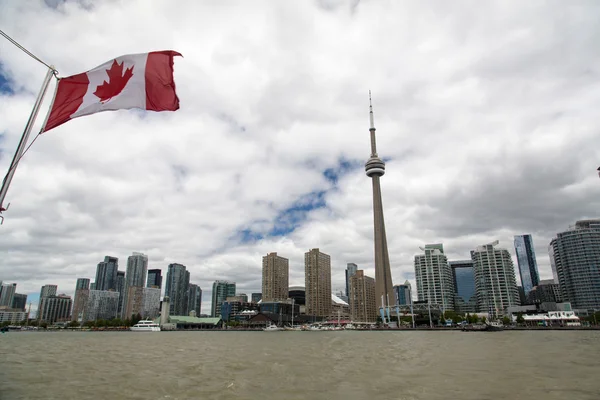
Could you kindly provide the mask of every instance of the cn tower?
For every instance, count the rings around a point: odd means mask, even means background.
[[[374,233],[375,267],[376,301],[378,307],[387,307],[396,303],[393,290],[390,265],[384,220],[380,181],[380,177],[384,175],[385,171],[385,163],[379,158],[377,153],[374,120],[370,91],[369,90],[370,112],[370,125],[371,155],[365,166],[366,175],[372,179],[373,193]]]

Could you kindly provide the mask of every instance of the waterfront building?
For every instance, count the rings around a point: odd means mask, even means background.
[[[358,269],[358,268],[357,264],[353,263],[347,263],[347,266],[345,272],[345,291],[346,289],[345,295],[348,299],[350,295],[350,278],[355,274]]]
[[[456,312],[463,313],[477,313],[477,299],[475,285],[475,274],[473,262],[472,260],[450,261],[449,265],[451,269],[454,288],[454,308]]]
[[[332,321],[343,320],[347,320],[351,319],[352,315],[350,306],[348,301],[332,293],[332,300],[331,313],[328,319]]]
[[[240,301],[240,296],[235,296],[231,297],[227,297],[225,302],[222,303],[221,307],[220,316],[223,321],[243,321],[247,320],[258,313],[260,305],[256,303],[253,303],[245,301]]]
[[[581,220],[576,222],[575,226],[566,231],[557,234],[550,244],[549,251],[553,273],[557,280],[563,301],[571,303],[574,309],[589,310],[600,310],[600,218],[591,220]]]
[[[90,287],[90,279],[86,278],[77,278],[75,292],[73,303],[73,309],[71,315],[73,321],[82,321],[83,317],[83,313],[88,300]]]
[[[505,314],[507,308],[520,305],[519,296],[516,281],[514,266],[510,253],[505,249],[495,247],[499,241],[494,241],[493,243],[482,245],[471,251],[471,260],[473,261],[475,276],[475,282],[478,312],[488,312],[491,318],[497,317]]]
[[[227,281],[218,280],[213,283],[212,293],[211,316],[214,317],[219,317],[221,312],[221,307],[228,297],[233,297],[236,293],[236,283]]]
[[[105,256],[104,261],[98,263],[96,272],[95,283],[95,290],[116,290],[117,288],[118,262],[118,258],[109,256]]]
[[[82,322],[98,320],[111,320],[117,317],[119,304],[119,293],[115,291],[90,290],[88,294],[88,300],[84,310]]]
[[[0,310],[0,324],[7,322],[11,324],[17,324],[27,320],[28,316],[28,313],[23,311],[5,310]]]
[[[454,309],[454,286],[452,278],[452,271],[448,263],[442,244],[429,244],[424,247],[419,248],[424,252],[420,255],[415,255],[414,259],[415,275],[416,278],[418,301],[426,301],[431,304],[438,304],[441,308],[443,312]]]
[[[331,297],[332,293],[331,286],[331,261],[330,256],[321,252],[318,248],[314,248],[305,253],[305,277],[306,299],[306,313],[311,316],[324,317],[329,316],[331,312]]]
[[[289,286],[289,259],[279,256],[274,252],[262,257],[262,299],[265,301],[281,301],[287,299]]]
[[[76,290],[75,293],[73,304],[72,316],[72,320],[74,321],[83,322],[84,315],[89,298],[90,289],[81,288]]]
[[[148,262],[148,258],[145,254],[137,252],[133,252],[131,256],[128,257],[127,264],[126,273],[124,277],[123,298],[121,300],[123,305],[120,307],[122,311],[129,304],[128,298],[129,292],[129,288],[134,287],[143,288],[146,284],[146,278]],[[132,315],[126,312],[123,317],[129,317]],[[137,291],[136,293],[142,293],[142,291]]]
[[[289,286],[288,298],[292,300],[295,304],[299,305],[299,310],[300,314],[306,314],[306,291],[304,286]]]
[[[70,314],[72,306],[72,301],[71,297],[64,294],[61,294],[57,296],[46,296],[41,301],[38,310],[39,320],[51,324],[57,322],[68,321],[70,318]]]
[[[27,297],[29,297],[25,294],[14,293],[12,304],[11,308],[14,310],[25,311],[26,309]]]
[[[376,129],[374,125],[374,118],[370,95],[369,93],[370,107],[369,105],[370,117],[370,132],[371,154],[369,159],[365,165],[365,171],[367,176],[372,179],[373,195],[374,229],[374,245],[376,296],[377,306],[389,306],[394,300],[393,285],[392,281],[383,210],[380,178],[385,174],[385,162],[378,157],[376,145]]]
[[[147,287],[150,288],[157,288],[161,289],[162,287],[162,270],[160,269],[150,269],[149,271],[148,269]]]
[[[118,316],[124,319],[131,317],[126,315],[127,301],[127,293],[125,277],[125,271],[117,271],[117,277],[116,290],[115,291],[119,293],[119,297]]]
[[[252,293],[251,296],[251,302],[256,303],[258,303],[262,298],[262,293]]]
[[[129,287],[127,296],[128,302],[126,307],[126,311],[124,315],[128,318],[138,314],[143,318],[153,319],[159,315],[160,303],[160,289],[156,288],[149,288],[138,286]]]
[[[190,283],[189,285],[188,300],[188,314],[193,310],[198,318],[201,314],[202,289],[196,284]]]
[[[158,288],[143,288],[143,301],[142,310],[141,314],[143,318],[149,319],[153,319],[159,316],[160,312],[160,304],[161,290]]]
[[[518,235],[514,236],[514,245],[516,253],[519,272],[522,286],[524,291],[525,297],[527,297],[532,288],[538,285],[540,281],[536,258],[531,235],[529,233],[524,235]]]
[[[410,281],[406,280],[404,284],[394,285],[393,289],[394,289],[395,300],[397,305],[412,305],[412,294]]]
[[[360,322],[377,322],[376,290],[376,281],[372,278],[365,275],[363,270],[357,270],[355,274],[350,278],[350,311],[353,321]]]
[[[168,296],[170,300],[170,315],[188,316],[188,302],[190,274],[185,265],[174,263],[169,265],[166,277],[165,296]]]
[[[57,285],[43,285],[41,288],[38,303],[37,319],[39,320],[41,316],[40,310],[43,302],[43,299],[50,296],[56,296],[57,292]]]
[[[541,280],[538,285],[534,286],[530,291],[527,297],[527,303],[530,304],[555,303],[562,303],[562,297],[560,293],[560,288],[558,284],[552,279],[547,280]]]
[[[16,289],[17,283],[11,284],[0,284],[0,307],[12,308],[13,299]]]

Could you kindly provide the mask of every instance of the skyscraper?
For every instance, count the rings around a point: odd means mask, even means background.
[[[0,285],[0,306],[7,307],[9,308],[12,307],[13,299],[16,289],[17,283],[12,283],[14,284],[4,284]]]
[[[519,295],[516,280],[514,266],[510,253],[505,249],[495,248],[499,241],[495,241],[492,243],[479,246],[471,252],[471,259],[474,265],[476,294],[479,312],[488,312],[491,318],[504,314],[507,307],[520,305]]]
[[[88,300],[83,313],[82,322],[98,320],[102,319],[105,320],[111,320],[117,317],[119,301],[119,293],[115,291],[89,290],[88,295]]]
[[[26,310],[27,296],[28,295],[24,294],[14,293],[12,304],[11,308],[17,310],[24,311]]]
[[[549,250],[552,268],[558,284],[563,301],[570,302],[574,309],[600,309],[600,219],[594,220],[583,220],[577,221],[574,227],[564,232],[559,233],[550,243]]]
[[[396,304],[401,305],[408,305],[412,304],[412,293],[410,281],[406,280],[404,284],[398,285],[393,286],[395,297]]]
[[[95,282],[95,290],[116,290],[117,284],[118,258],[109,256],[105,256],[104,261],[99,263],[97,267]]]
[[[288,298],[289,278],[289,259],[279,256],[274,252],[262,257],[262,298],[266,301],[283,301]]]
[[[56,296],[57,292],[57,285],[45,285],[41,287],[41,289],[38,304],[37,318],[39,319],[41,315],[40,311],[43,303],[44,298],[52,296]]]
[[[236,290],[236,283],[234,282],[222,281],[218,280],[213,283],[212,292],[211,315],[213,317],[217,317],[221,315],[221,308],[222,304],[226,301],[227,297],[231,297],[235,296]]]
[[[150,288],[157,288],[161,289],[162,287],[162,273],[161,269],[149,269],[148,272],[147,287]]]
[[[138,252],[133,252],[132,256],[129,256],[127,261],[126,278],[126,287],[136,286],[137,287],[144,287],[146,282],[146,278],[148,262],[148,256]]]
[[[76,291],[82,289],[90,289],[90,279],[88,278],[78,278],[76,282]]]
[[[345,284],[346,284],[345,288],[346,292],[345,294],[349,299],[350,293],[350,287],[349,282],[350,284],[350,278],[355,274],[358,269],[357,265],[354,263],[347,263],[347,267],[345,271]]]
[[[305,277],[306,299],[306,314],[321,317],[325,317],[331,315],[332,300],[331,277],[331,263],[330,256],[322,252],[317,248],[308,251],[305,255]]]
[[[462,313],[473,313],[477,312],[477,300],[475,288],[475,275],[473,261],[471,260],[465,260],[463,261],[457,261],[449,262],[449,265],[452,271],[452,275],[454,287],[454,295],[455,311]]]
[[[375,270],[376,294],[376,300],[378,306],[388,305],[394,303],[394,296],[386,234],[384,220],[381,190],[380,183],[380,177],[384,175],[385,171],[385,163],[379,158],[377,153],[374,120],[370,94],[370,125],[371,155],[365,166],[366,175],[372,179],[373,192],[374,236]]]
[[[165,296],[168,296],[170,300],[170,309],[169,314],[175,316],[188,316],[188,298],[190,274],[184,265],[175,263],[169,264],[166,277]]]
[[[66,321],[70,319],[70,314],[72,306],[72,302],[71,297],[64,294],[61,294],[57,296],[53,295],[44,297],[40,302],[40,306],[38,312],[39,316],[39,320],[44,321],[50,324],[60,321]]]
[[[188,304],[188,313],[194,310],[197,318],[201,313],[201,308],[202,290],[197,284],[189,283]]]
[[[430,244],[420,249],[425,253],[420,255],[415,255],[414,259],[415,275],[416,279],[418,300],[440,305],[443,311],[454,309],[454,287],[452,279],[452,273],[445,255],[442,244]]]
[[[358,322],[377,322],[377,311],[375,295],[375,281],[372,277],[365,276],[363,270],[357,270],[350,278],[350,295],[349,297],[352,320]]]
[[[538,285],[540,281],[532,238],[531,234],[526,234],[524,235],[518,235],[514,236],[514,243],[519,271],[522,286],[526,297],[533,287]]]
[[[122,301],[121,309],[128,307],[129,288],[134,287],[143,288],[146,283],[146,277],[148,261],[148,257],[142,253],[134,252],[131,256],[128,257],[127,266],[124,284],[124,299],[120,300]],[[130,315],[125,314],[125,317],[130,317]],[[134,293],[143,293],[141,291],[140,291]]]

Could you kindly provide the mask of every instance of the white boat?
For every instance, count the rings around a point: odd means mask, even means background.
[[[146,332],[160,332],[161,330],[160,325],[156,323],[155,323],[151,320],[142,320],[130,328],[131,331]]]
[[[269,331],[267,332],[276,331],[282,331],[285,329],[283,328],[273,324],[271,324],[262,330],[265,331]]]
[[[301,331],[302,329],[303,328],[299,326],[295,326],[289,327],[291,326],[287,326],[283,328],[285,329],[283,330],[288,331]]]

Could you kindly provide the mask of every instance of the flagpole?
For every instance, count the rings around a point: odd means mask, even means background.
[[[8,171],[2,183],[0,190],[0,224],[3,224],[4,219],[1,215],[3,211],[7,210],[10,204],[4,207],[4,201],[9,187],[19,162],[24,153],[31,131],[33,127],[49,85],[51,78],[55,75],[56,71],[54,67],[50,66],[48,70],[25,128],[14,156]]]

